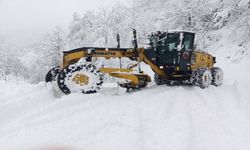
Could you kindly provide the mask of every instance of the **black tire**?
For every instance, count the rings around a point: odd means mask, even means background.
[[[72,93],[73,92],[80,92],[86,94],[96,93],[100,88],[103,82],[103,74],[98,70],[97,70],[96,66],[95,66],[90,63],[82,64],[77,63],[75,64],[69,65],[69,66],[62,70],[58,76],[57,82],[59,87],[63,93],[68,94]],[[86,84],[80,83],[76,83],[76,81],[74,79],[79,75],[81,75],[87,78],[87,80]]]
[[[211,69],[212,75],[212,85],[217,86],[221,86],[223,84],[224,74],[222,70],[222,69],[219,68],[219,67],[215,67]]]
[[[202,68],[198,69],[194,71],[193,72],[191,78],[191,80],[190,78],[192,84],[200,87],[204,89],[204,88],[208,88],[212,82],[212,75],[210,69],[206,68]]]
[[[164,79],[157,74],[154,74],[154,80],[157,85],[161,85],[165,84],[165,79]]]
[[[60,71],[60,67],[58,66],[53,68],[46,74],[45,79],[46,83],[56,81],[56,78]]]

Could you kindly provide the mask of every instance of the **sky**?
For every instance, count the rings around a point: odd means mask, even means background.
[[[38,40],[43,36],[52,31],[55,27],[59,25],[63,28],[67,28],[72,18],[72,14],[75,12],[83,13],[88,10],[95,10],[101,6],[111,6],[115,3],[119,1],[121,4],[123,0],[0,0],[0,44],[3,44],[22,47],[26,46]]]

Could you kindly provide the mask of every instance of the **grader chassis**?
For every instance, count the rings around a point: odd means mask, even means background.
[[[57,83],[62,92],[69,94],[72,92],[93,93],[97,92],[101,87],[102,83],[104,82],[103,77],[104,74],[108,74],[111,76],[123,79],[125,81],[119,84],[120,86],[127,89],[127,91],[134,89],[139,89],[147,86],[147,85],[151,80],[150,76],[143,72],[140,67],[140,63],[144,62],[151,67],[155,74],[154,79],[157,85],[166,84],[170,84],[174,82],[188,82],[193,85],[196,85],[202,88],[205,88],[212,84],[216,86],[221,86],[223,79],[223,73],[221,69],[213,66],[216,62],[216,58],[209,54],[201,51],[194,51],[194,43],[195,33],[183,31],[161,32],[152,33],[149,37],[149,48],[138,48],[136,36],[136,30],[133,30],[133,48],[119,48],[119,35],[117,39],[118,43],[118,48],[109,48],[85,47],[63,52],[63,62],[61,66],[51,69],[46,76],[46,82],[57,81]],[[127,68],[122,68],[120,64],[120,68],[107,68],[103,66],[98,68],[92,63],[94,58],[103,58],[107,59],[112,58],[128,58],[135,63]],[[135,72],[135,67],[139,67],[139,71]]]

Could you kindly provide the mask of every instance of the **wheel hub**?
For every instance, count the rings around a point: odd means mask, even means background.
[[[83,74],[76,74],[73,79],[72,78],[73,83],[77,84],[81,86],[84,86],[88,84],[89,82],[89,77]]]

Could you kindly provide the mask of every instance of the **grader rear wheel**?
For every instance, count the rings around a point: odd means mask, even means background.
[[[93,65],[91,63],[81,64],[76,63],[76,64],[69,65],[69,66],[62,70],[58,76],[58,80],[57,81],[58,85],[62,92],[66,93],[64,94],[69,94],[72,92],[79,92],[87,94],[94,93],[96,93],[100,88],[103,82],[103,74]]]
[[[222,69],[218,68],[219,67],[214,67],[214,69],[213,67],[211,71],[212,73],[212,85],[217,86],[221,86],[223,84],[223,80],[224,76]]]
[[[210,69],[206,68],[202,68],[195,70],[192,74],[192,76],[190,80],[191,80],[191,83],[202,88],[203,89],[209,87],[212,82],[212,75]]]

